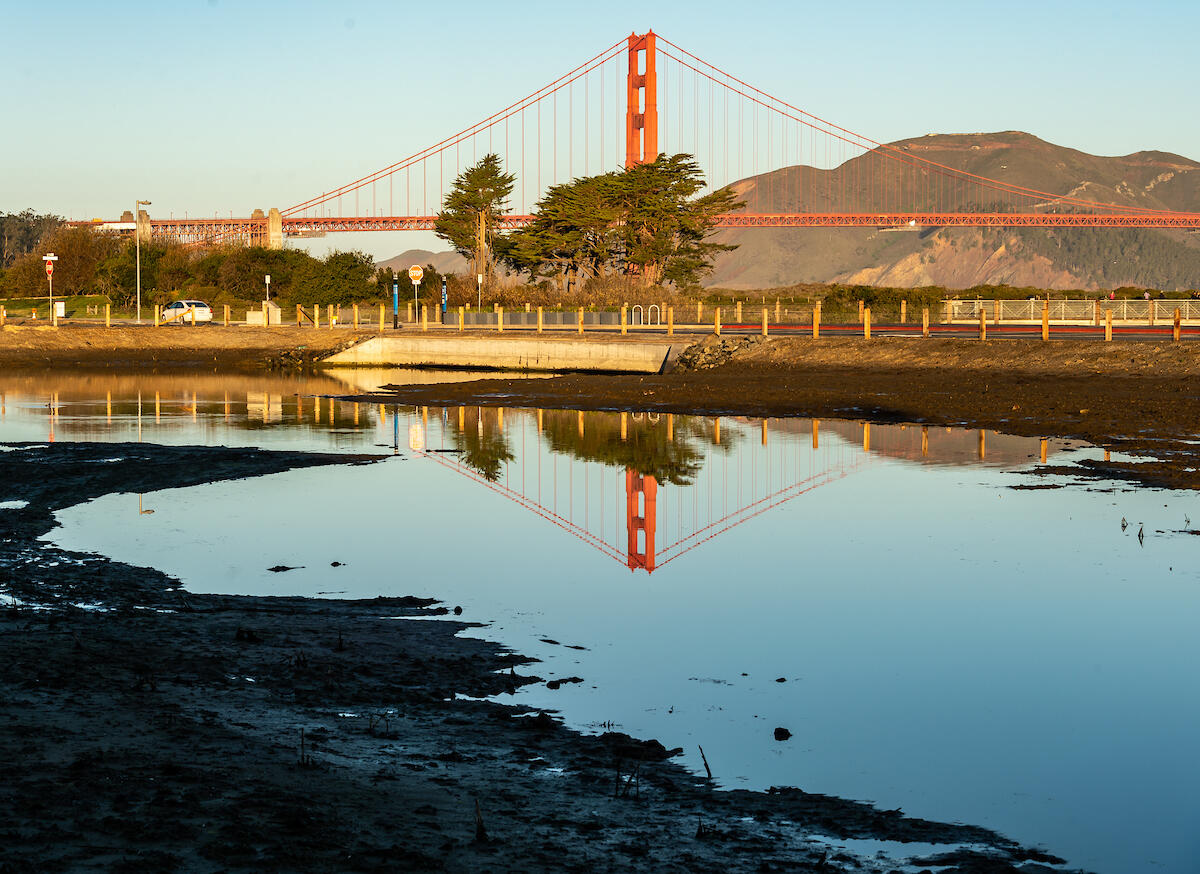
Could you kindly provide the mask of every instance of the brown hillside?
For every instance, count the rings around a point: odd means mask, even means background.
[[[740,247],[720,258],[707,284],[732,288],[759,288],[802,282],[846,282],[912,286],[933,284],[959,288],[985,282],[1073,289],[1143,284],[1172,290],[1200,285],[1200,234],[1168,231],[1080,229],[993,231],[972,229],[895,231],[881,230],[776,229],[725,231],[717,238]],[[1200,212],[1200,163],[1174,154],[1146,151],[1120,157],[1100,157],[1051,144],[1024,132],[930,135],[890,145],[958,170],[1057,195],[1143,208]],[[750,212],[829,211],[877,211],[902,205],[924,211],[936,209],[939,185],[950,184],[933,174],[908,171],[884,193],[878,184],[880,159],[872,152],[827,171],[807,166],[791,167],[734,183]],[[1024,209],[993,191],[977,186],[960,193],[960,202],[974,209]]]

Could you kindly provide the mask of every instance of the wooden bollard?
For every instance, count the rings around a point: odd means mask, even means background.
[[[720,336],[721,332],[721,319],[720,315],[721,311],[719,306],[714,311],[714,332],[716,336]]]
[[[863,320],[863,338],[869,340],[871,336],[871,316],[870,307],[864,308],[862,316]]]
[[[981,306],[979,314],[979,338],[982,342],[986,340],[987,324],[986,309]]]
[[[352,329],[357,330],[359,323],[359,306],[356,302],[352,304]]]
[[[405,321],[408,323],[412,323],[413,319],[413,306],[412,302],[406,302],[406,316]]]
[[[537,312],[537,333],[543,333],[543,307],[538,305]]]
[[[821,304],[819,301],[814,304],[812,320],[812,337],[814,340],[819,339],[820,335],[821,307]]]
[[[156,327],[160,326],[161,313],[160,309],[160,305],[156,304],[154,306],[153,314],[154,326]]]
[[[779,298],[777,298],[775,304],[775,320],[777,324],[781,323],[781,306]]]
[[[503,307],[497,304],[495,311],[497,318],[497,332],[503,332]]]
[[[336,324],[334,305],[330,304],[327,307],[327,322],[330,329],[334,328]]]
[[[1043,301],[1042,320],[1042,341],[1049,341],[1049,305],[1048,301]]]
[[[1112,309],[1106,309],[1105,314],[1105,331],[1104,336],[1105,342],[1112,342]]]
[[[465,307],[463,306],[458,307],[459,313],[459,331],[461,332],[465,330]]]
[[[696,324],[703,324],[703,317],[702,315],[703,305],[701,301],[697,301],[696,308]]]
[[[1151,299],[1148,303],[1148,326],[1154,327],[1156,315],[1156,301]]]
[[[766,307],[762,307],[762,321],[761,334],[764,338],[768,336],[768,311]]]
[[[296,324],[297,328],[302,327],[302,318],[303,318],[301,305],[297,304],[296,307]]]
[[[623,305],[620,309],[620,332],[623,336],[627,334],[627,307]]]
[[[742,323],[742,302],[738,300],[735,306],[735,321],[738,325]]]
[[[1181,309],[1177,307],[1174,311],[1173,318],[1173,328],[1172,337],[1174,342],[1179,342],[1181,338]]]
[[[4,326],[6,322],[6,308],[2,305],[0,305],[0,326]]]
[[[525,312],[528,313],[531,311],[531,306],[529,302],[525,302]]]
[[[815,450],[819,449],[819,419],[812,419],[812,448]]]
[[[1094,303],[1094,325],[1099,326],[1101,322],[1101,303],[1099,298]]]
[[[105,327],[111,327],[111,303],[105,303]],[[3,316],[0,312],[0,324],[3,324]]]
[[[860,299],[857,303],[858,303],[858,320],[861,324],[863,319],[865,306],[864,305],[864,301]]]
[[[765,447],[768,445],[768,424],[766,419],[763,419],[761,423],[761,445]]]
[[[905,324],[907,320],[907,304],[906,300],[902,299],[900,306],[900,320],[901,324]]]
[[[929,322],[930,312],[928,307],[923,307],[922,316],[922,336],[926,338],[930,336]]]
[[[313,320],[314,328],[320,328],[321,309],[319,304],[313,304]]]
[[[231,308],[229,304],[225,304],[223,307],[223,326],[228,328],[231,318]],[[107,306],[106,308],[106,322],[107,320]]]
[[[265,327],[269,327],[269,317],[268,304],[265,300],[261,306],[263,325]],[[192,324],[195,325],[194,310],[192,316]]]
[[[667,332],[669,336],[674,335],[674,328],[673,307],[667,307]]]
[[[385,331],[385,304],[379,304],[378,317],[378,329],[381,334]]]
[[[986,431],[981,428],[978,433],[978,456],[979,460],[984,460],[986,457]]]
[[[1047,462],[1048,438],[1040,438],[1040,461],[1043,465]]]
[[[577,329],[578,334],[584,334],[584,308],[580,307],[578,310],[578,314]]]
[[[428,306],[423,304],[421,308],[421,331],[428,331]]]

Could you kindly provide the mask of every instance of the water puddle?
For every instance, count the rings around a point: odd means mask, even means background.
[[[61,512],[55,543],[172,573],[191,591],[336,597],[432,596],[487,626],[475,632],[542,660],[530,669],[546,680],[511,699],[558,711],[575,727],[607,725],[683,748],[685,762],[702,773],[699,746],[721,785],[752,788],[785,785],[874,802],[912,815],[984,825],[1100,872],[1196,870],[1192,792],[1200,777],[1193,746],[1200,705],[1192,666],[1200,662],[1200,578],[1184,519],[1200,517],[1195,495],[1142,488],[1102,493],[1029,471],[1103,455],[1085,444],[968,430],[855,422],[458,407],[384,407],[331,400],[348,385],[324,375],[311,379],[252,377],[116,377],[124,382],[6,384],[0,440],[121,440],[298,448],[388,455],[380,464],[318,468],[144,495],[111,495]],[[856,845],[852,851],[906,859],[919,851]],[[1048,480],[1061,489],[1013,489]]]

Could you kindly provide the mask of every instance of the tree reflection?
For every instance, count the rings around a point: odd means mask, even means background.
[[[727,453],[733,434],[726,434],[721,445],[713,442],[710,420],[696,417],[673,416],[670,428],[667,414],[624,414],[624,435],[621,413],[546,410],[543,415],[543,431],[552,451],[620,468],[632,469],[643,475],[655,477],[659,482],[681,485],[690,485],[703,465],[704,455],[697,448],[702,442]]]
[[[463,463],[476,471],[488,481],[495,481],[499,478],[503,464],[515,459],[509,440],[499,425],[500,412],[495,409],[475,408],[466,410],[464,414],[464,428],[450,431],[455,447],[460,450]],[[489,414],[493,421],[487,421]]]

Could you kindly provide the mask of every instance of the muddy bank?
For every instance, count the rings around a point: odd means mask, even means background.
[[[137,370],[191,369],[257,371],[311,366],[314,361],[374,334],[369,332],[338,329],[235,327],[225,328],[218,325],[144,327],[104,327],[96,325],[67,325],[60,327],[11,325],[0,328],[0,367],[50,369],[73,368]]]
[[[684,365],[675,372],[654,376],[573,375],[544,380],[490,380],[429,386],[397,387],[353,399],[431,405],[480,404],[494,406],[616,410],[657,410],[662,412],[844,418],[885,423],[918,423],[991,429],[1019,435],[1080,438],[1112,450],[1147,456],[1151,464],[1095,466],[1079,473],[1095,477],[1113,473],[1148,484],[1177,488],[1200,488],[1195,439],[1200,418],[1200,348],[1169,344],[997,341],[889,341],[710,338],[680,357]]]
[[[537,679],[526,659],[490,643],[456,635],[478,616],[413,621],[447,613],[447,607],[412,598],[341,601],[191,595],[158,572],[46,547],[35,539],[51,528],[53,510],[111,491],[138,491],[344,461],[346,457],[121,444],[18,446],[0,453],[0,501],[27,501],[24,508],[0,510],[0,587],[21,600],[0,610],[0,739],[6,751],[0,801],[8,813],[0,825],[0,871],[510,870],[515,871],[884,871],[893,863],[840,855],[815,835],[971,845],[918,863],[951,871],[1046,871],[1054,859],[977,827],[930,822],[800,790],[720,791],[674,764],[660,745],[607,730],[586,737],[565,729],[551,716],[473,698],[505,694]],[[329,575],[354,574],[353,557]]]

